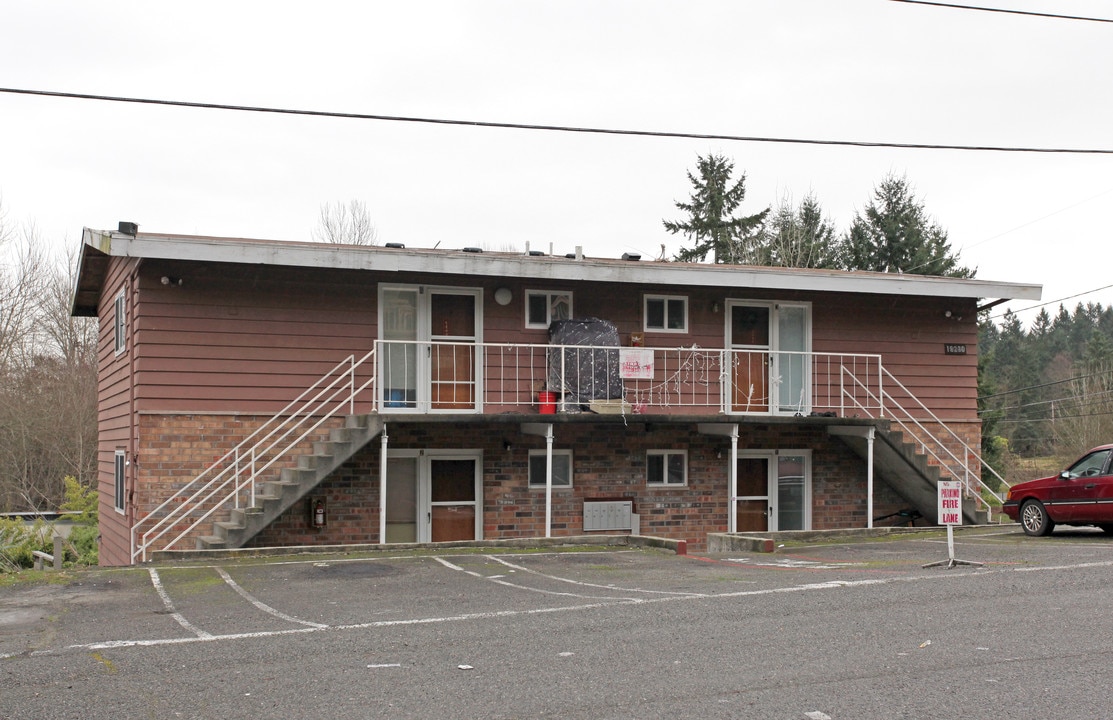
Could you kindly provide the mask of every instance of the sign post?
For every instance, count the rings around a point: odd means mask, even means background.
[[[945,565],[949,568],[959,565],[982,566],[984,563],[955,559],[953,530],[955,525],[962,525],[962,481],[938,481],[938,497],[937,516],[939,525],[945,525],[947,529],[948,560],[929,563],[922,566],[923,568]]]

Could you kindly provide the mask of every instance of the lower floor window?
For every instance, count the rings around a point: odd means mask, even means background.
[[[553,450],[552,455],[552,487],[557,488],[570,488],[572,484],[572,450]],[[546,486],[546,470],[547,462],[545,450],[531,450],[529,456],[529,487],[534,488]]]
[[[124,450],[116,450],[114,460],[114,506],[116,510],[124,511],[124,495],[126,456]]]
[[[682,486],[687,484],[687,452],[683,450],[653,450],[647,452],[646,469],[647,485],[654,486]]]

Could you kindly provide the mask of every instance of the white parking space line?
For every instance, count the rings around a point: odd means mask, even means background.
[[[623,592],[634,592],[664,595],[671,595],[687,597],[706,597],[707,595],[702,593],[658,590],[649,590],[638,588],[618,587],[614,585],[607,585],[588,583],[558,576],[542,573],[524,566],[511,563],[496,556],[484,556],[492,561],[502,564],[517,571],[521,571],[552,580],[587,587],[591,587]]]
[[[643,601],[642,599],[629,597],[603,596],[596,596],[565,592],[546,590],[513,583],[491,576],[486,576],[480,573],[468,570],[449,562],[443,558],[434,556],[433,559],[450,569],[460,572],[504,586],[520,590],[541,594],[568,597],[589,600],[608,600],[618,602],[638,603]]]
[[[944,582],[973,576],[1017,572],[1058,572],[1080,569],[1113,567],[1113,561],[1100,561],[1057,566],[980,568],[962,571],[929,572],[908,576],[811,583],[771,588],[698,595],[676,595],[652,598],[630,598],[618,597],[592,598],[600,601],[564,606],[539,607],[521,610],[500,610],[443,616],[377,621],[331,626],[316,624],[304,627],[270,631],[213,635],[196,628],[178,614],[163,587],[155,569],[149,569],[153,585],[167,608],[181,625],[193,633],[194,637],[161,638],[138,640],[112,640],[36,650],[28,654],[32,656],[54,655],[69,652],[134,647],[150,647],[202,642],[228,641],[330,631],[340,632],[415,625],[461,622],[556,613],[588,611],[623,604],[651,604],[673,602],[711,601],[725,599],[766,596],[787,593],[833,591],[896,583]],[[448,568],[484,579],[488,578],[437,558],[436,559]],[[531,589],[493,580],[517,589]],[[550,594],[580,597],[563,593]]]
[[[193,633],[200,639],[209,639],[214,636],[198,628],[185,619],[175,608],[168,594],[162,584],[157,569],[153,568],[149,568],[149,574],[153,585],[157,593],[162,600],[165,607],[171,616],[186,630]]]
[[[238,594],[258,609],[279,619],[292,623],[320,629],[329,627],[325,624],[302,620],[283,613],[255,598],[232,579],[230,575],[222,568],[217,567],[216,570],[226,583]]]

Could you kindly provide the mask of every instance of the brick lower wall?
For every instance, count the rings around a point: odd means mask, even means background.
[[[140,415],[137,450],[134,460],[134,500],[136,517],[144,519],[166,501],[173,499],[159,514],[163,514],[182,501],[176,497],[197,477],[249,436],[270,418],[246,415],[162,415]],[[207,521],[188,533],[174,548],[191,549],[196,546],[196,536],[212,534],[212,523]],[[266,472],[261,475],[261,479],[277,479],[282,468],[296,465],[297,452],[274,461]],[[342,421],[330,419],[300,445],[308,453],[315,440],[325,439],[330,428],[340,425]],[[190,522],[177,522],[158,549],[181,532],[189,530]],[[140,521],[140,532],[149,530],[152,523]],[[226,519],[227,513],[216,512],[211,520]],[[259,457],[257,468],[270,460]],[[201,483],[184,491],[191,494]],[[206,510],[212,507],[213,502],[201,506]],[[243,505],[248,504],[246,491],[243,497]],[[245,459],[241,465],[246,468],[249,461]]]
[[[688,425],[556,424],[554,449],[573,449],[573,488],[553,490],[553,535],[582,535],[584,499],[628,499],[634,502],[643,534],[688,541],[691,550],[704,550],[708,533],[727,531],[728,523],[727,477],[730,449],[727,439],[702,435]],[[528,488],[528,450],[544,448],[544,438],[521,435],[517,425],[463,424],[422,425],[391,422],[388,452],[406,449],[479,449],[483,456],[483,535],[487,539],[544,536],[545,491]],[[378,543],[380,444],[375,440],[308,496],[299,502],[250,543],[255,547],[309,544]],[[739,450],[812,450],[811,523],[814,530],[867,526],[866,470],[864,462],[839,440],[829,437],[821,426],[745,425],[740,426]],[[686,449],[688,453],[688,486],[673,488],[649,488],[645,483],[645,453],[652,449]],[[907,504],[880,479],[875,483],[874,516],[878,517],[907,508]],[[312,528],[309,505],[317,498],[325,500],[329,518],[325,528]]]

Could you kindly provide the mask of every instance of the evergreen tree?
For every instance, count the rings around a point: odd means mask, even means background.
[[[682,233],[694,243],[691,247],[680,250],[675,257],[679,261],[704,261],[710,252],[714,262],[732,264],[753,263],[756,259],[756,242],[770,208],[750,216],[734,216],[745,197],[745,173],[741,174],[738,180],[731,185],[734,163],[721,156],[710,155],[706,157],[699,156],[697,162],[698,178],[690,171],[686,174],[694,189],[689,202],[675,202],[676,207],[688,214],[688,218],[681,221],[663,221],[665,229],[673,234]]]
[[[757,257],[759,264],[771,266],[814,268],[837,268],[837,241],[834,227],[830,219],[824,215],[822,208],[814,195],[808,194],[796,208],[786,196],[772,215],[769,225],[764,230]]]
[[[881,272],[899,272],[952,277],[974,277],[974,271],[959,265],[957,255],[952,254],[946,231],[929,217],[922,202],[915,197],[907,178],[888,175],[874,188],[873,197],[863,213],[856,214],[849,231],[841,243],[841,266],[849,270],[865,270]]]

